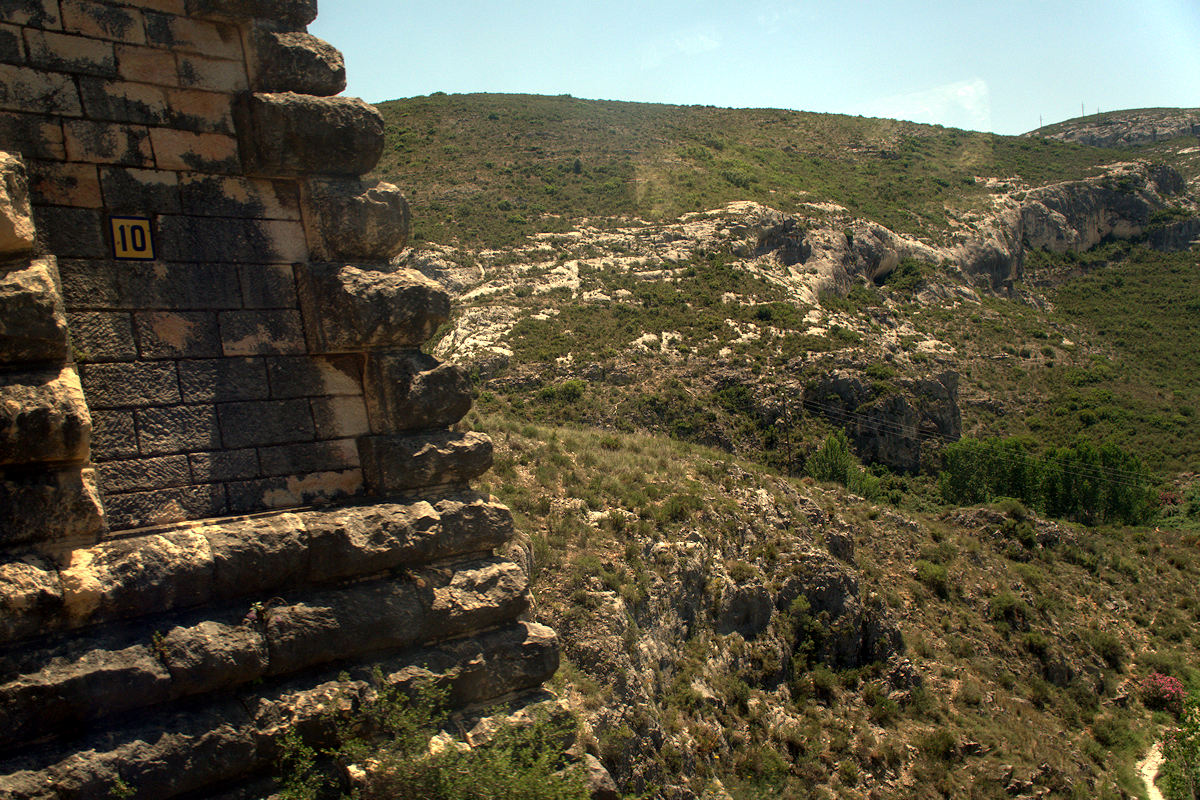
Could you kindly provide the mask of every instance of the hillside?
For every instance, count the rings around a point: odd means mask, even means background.
[[[1200,137],[1200,109],[1153,108],[1115,111],[1081,117],[1042,127],[1025,135],[1031,137],[1039,137],[1100,147],[1125,147],[1166,142],[1188,136],[1195,138]]]
[[[475,378],[477,411],[466,421],[496,439],[497,461],[486,487],[515,509],[538,599],[536,617],[559,630],[567,658],[556,687],[583,719],[595,750],[628,796],[691,798],[722,789],[734,797],[1124,797],[1142,791],[1133,766],[1170,718],[1142,704],[1141,682],[1160,671],[1200,691],[1200,619],[1193,602],[1200,523],[1200,440],[1193,434],[1200,401],[1200,221],[1193,139],[1116,149],[839,116],[482,95],[420,98],[383,104],[391,147],[379,174],[406,186],[422,240],[401,262],[445,284],[457,296],[453,318],[435,337],[434,354],[464,364]],[[1125,467],[1078,466],[1076,476],[1113,478],[1150,501],[1134,527],[1085,512],[1054,520],[1035,491],[1025,504],[996,496],[961,508],[938,483],[947,446],[962,436],[1008,436],[1035,468],[1107,443]],[[841,429],[868,470],[851,466],[840,485],[812,481],[810,458]]]

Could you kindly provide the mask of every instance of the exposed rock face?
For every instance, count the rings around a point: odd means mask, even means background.
[[[1100,147],[1115,147],[1139,145],[1162,141],[1188,135],[1200,136],[1200,109],[1139,109],[1079,118],[1032,131],[1024,136],[1036,136]]]
[[[932,439],[934,443],[957,440],[961,435],[961,417],[957,399],[958,375],[948,371],[931,379],[899,380],[885,389],[878,389],[863,375],[840,369],[832,371],[805,392],[805,401],[823,410],[834,424],[845,427],[858,453],[864,460],[886,464],[893,468],[913,472],[920,469],[924,443]]]

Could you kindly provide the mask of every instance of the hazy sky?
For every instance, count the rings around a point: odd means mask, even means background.
[[[567,94],[587,98],[741,107],[769,107],[890,117],[1013,134],[1072,117],[1101,110],[1162,106],[1200,106],[1200,0],[735,0],[609,0],[602,2],[547,0],[400,2],[393,0],[324,0],[310,31],[338,47],[346,55],[350,93],[374,102],[441,91]]]

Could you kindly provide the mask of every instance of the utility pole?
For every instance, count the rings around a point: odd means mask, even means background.
[[[1081,117],[1085,117],[1086,115],[1085,105],[1082,101],[1081,104]]]

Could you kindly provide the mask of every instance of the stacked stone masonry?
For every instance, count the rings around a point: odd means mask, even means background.
[[[274,763],[281,734],[294,727],[319,739],[332,725],[328,712],[355,708],[372,696],[378,666],[389,681],[442,680],[458,704],[483,702],[538,686],[558,665],[554,632],[522,621],[529,593],[521,569],[495,556],[513,534],[508,510],[469,491],[468,483],[491,466],[491,444],[485,436],[451,430],[470,408],[469,388],[462,372],[419,351],[450,311],[447,293],[420,275],[389,265],[407,242],[410,210],[397,187],[363,178],[383,152],[383,120],[371,105],[338,95],[346,87],[342,55],[304,30],[317,13],[315,0],[5,0],[0,6],[0,798],[101,798],[128,787],[136,797],[255,796],[240,788]]]

